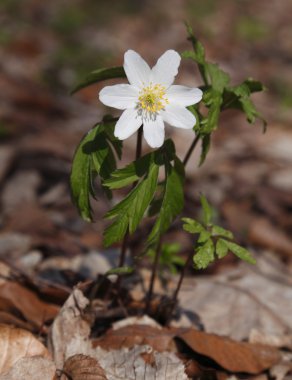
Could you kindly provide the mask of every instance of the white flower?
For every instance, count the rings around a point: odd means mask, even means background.
[[[144,137],[151,148],[157,148],[163,145],[165,135],[164,128],[164,121],[174,127],[188,129],[192,129],[196,122],[196,118],[186,107],[194,104],[198,102],[202,99],[202,91],[197,88],[191,88],[179,85],[172,85],[177,74],[181,59],[179,54],[173,50],[166,51],[158,60],[155,66],[151,69],[141,56],[132,50],[128,50],[124,56],[124,69],[130,84],[120,84],[106,87],[101,90],[99,94],[99,98],[101,102],[108,106],[124,110],[115,127],[115,136],[121,140],[126,139],[138,130],[143,123],[143,129]]]

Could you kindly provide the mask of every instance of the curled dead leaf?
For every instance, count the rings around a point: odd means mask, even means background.
[[[77,354],[67,359],[64,365],[60,379],[61,380],[107,380],[104,369],[100,366],[97,360],[89,356],[81,354]]]

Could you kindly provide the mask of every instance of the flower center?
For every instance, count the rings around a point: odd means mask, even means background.
[[[168,99],[166,97],[166,91],[165,87],[159,84],[157,84],[153,85],[151,82],[150,85],[146,87],[145,87],[140,91],[138,101],[139,99],[138,106],[139,110],[141,110],[141,112],[147,112],[145,113],[155,114],[159,112],[160,110],[164,109],[165,105],[169,103]]]

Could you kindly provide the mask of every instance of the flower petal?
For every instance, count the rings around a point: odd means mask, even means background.
[[[166,96],[170,104],[179,105],[184,106],[184,107],[192,105],[198,103],[202,98],[203,93],[202,92],[199,88],[192,88],[184,86],[178,85],[171,85],[167,91]]]
[[[140,88],[146,84],[147,86],[150,78],[151,70],[149,66],[139,54],[132,50],[128,50],[124,56],[124,69],[126,73],[128,80],[131,85],[136,86]]]
[[[143,128],[144,136],[145,140],[146,140],[150,147],[155,148],[161,147],[163,145],[165,134],[164,127],[164,123],[161,116],[158,115],[155,120],[144,120]]]
[[[168,88],[174,81],[175,77],[177,74],[181,59],[180,55],[174,50],[168,50],[159,58],[156,64],[152,69],[151,76],[151,80],[156,84],[160,84]]]
[[[161,111],[161,115],[164,121],[174,127],[186,129],[192,129],[196,123],[196,119],[195,117],[190,111],[183,107],[178,105],[167,105],[164,111]]]
[[[100,91],[99,96],[100,101],[105,105],[119,109],[133,108],[137,105],[138,97],[139,92],[137,88],[128,84],[117,84],[119,85],[107,86]]]
[[[129,137],[138,130],[141,125],[142,125],[142,121],[141,117],[137,114],[137,110],[133,109],[126,109],[122,114],[117,123],[116,124],[114,134],[118,139],[123,140]]]

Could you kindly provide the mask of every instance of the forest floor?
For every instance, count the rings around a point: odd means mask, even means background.
[[[0,21],[5,28],[0,33],[0,206],[0,380],[99,379],[246,379],[292,379],[292,127],[292,78],[288,74],[291,67],[291,2],[287,0],[233,2],[228,0],[199,2],[173,0],[165,2],[142,1],[139,6],[131,1],[114,2],[110,14],[107,2],[79,1],[44,2],[36,0],[21,2],[4,0],[1,6]],[[158,317],[165,299],[173,293],[179,274],[170,274],[162,267],[156,282],[150,316],[143,316],[145,291],[149,287],[151,264],[149,259],[138,260],[138,270],[123,282],[123,295],[117,295],[102,274],[118,264],[119,244],[107,250],[102,247],[103,216],[110,205],[100,192],[98,201],[93,204],[95,223],[84,223],[71,202],[69,180],[72,157],[79,140],[102,116],[104,109],[96,96],[102,85],[93,85],[70,98],[69,91],[87,72],[105,65],[121,65],[124,51],[130,48],[139,51],[151,64],[165,50],[172,48],[182,51],[189,47],[183,22],[187,18],[204,43],[209,59],[218,62],[231,76],[233,82],[237,83],[249,76],[262,81],[269,90],[253,98],[268,123],[268,131],[263,135],[261,125],[248,125],[244,117],[235,112],[223,113],[206,162],[198,168],[199,148],[188,164],[184,215],[199,217],[199,194],[204,193],[215,208],[219,222],[234,233],[238,241],[252,252],[258,263],[254,266],[241,263],[230,255],[201,272],[190,268],[181,290],[175,317],[167,328]],[[180,258],[185,259],[192,248],[192,238],[182,233],[176,223],[163,242],[180,244]],[[144,224],[130,240],[127,260],[131,264],[142,251],[148,225]],[[198,74],[189,62],[184,62],[177,83],[195,86],[200,85]],[[169,130],[181,158],[187,149],[190,136],[187,131]],[[135,155],[134,138],[127,140],[122,165]]]

